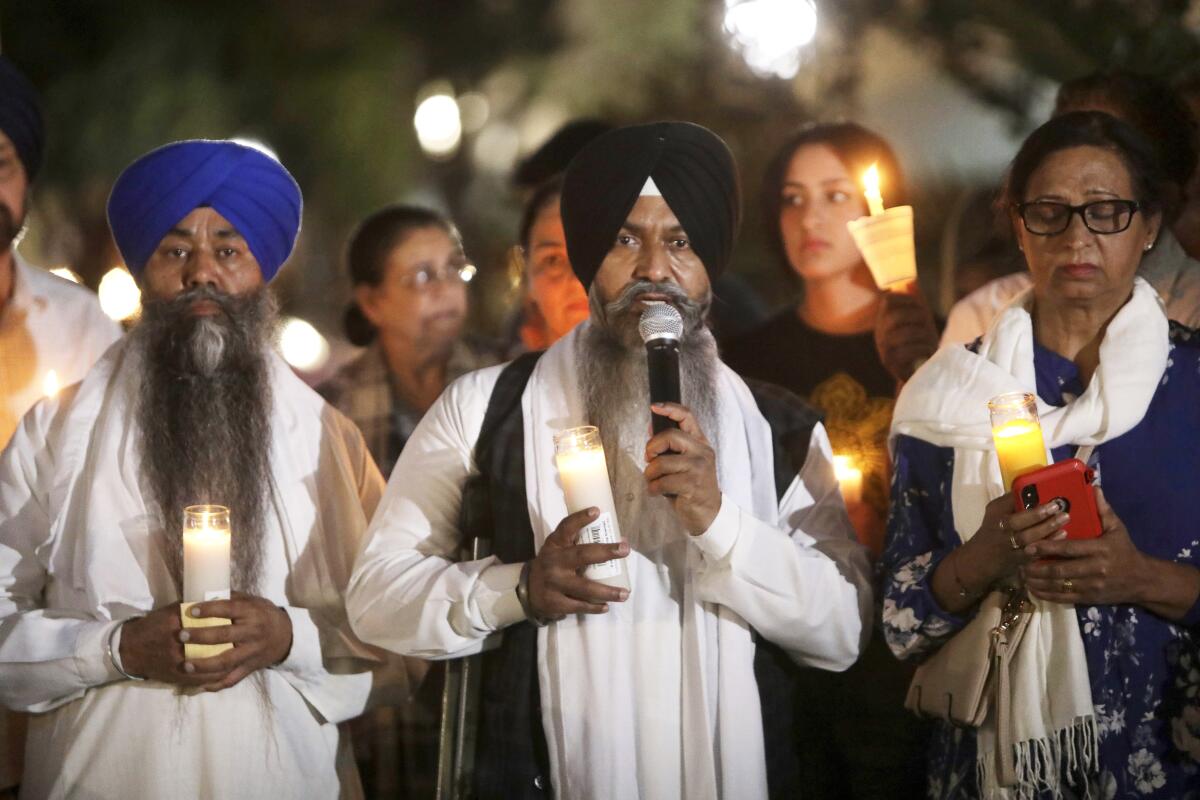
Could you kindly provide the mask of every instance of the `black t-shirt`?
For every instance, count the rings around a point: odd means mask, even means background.
[[[887,512],[889,488],[889,461],[886,443],[894,404],[896,381],[883,366],[874,343],[874,332],[846,335],[832,335],[815,330],[800,319],[794,307],[789,307],[755,330],[728,343],[723,360],[740,375],[777,384],[803,397],[824,414],[824,423],[834,454],[848,456],[863,473],[862,500],[880,516],[876,528],[865,539],[876,551],[881,546],[882,522]]]
[[[777,384],[805,398],[811,399],[815,389],[838,372],[843,372],[863,387],[869,396],[890,397],[895,394],[895,379],[887,372],[879,358],[872,332],[847,335],[832,335],[818,331],[801,321],[794,307],[789,307],[753,331],[730,341],[722,359],[739,374]]]

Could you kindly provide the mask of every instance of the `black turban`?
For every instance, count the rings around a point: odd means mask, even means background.
[[[33,183],[42,163],[44,140],[44,125],[37,92],[28,80],[7,57],[0,56],[0,129],[12,142],[25,170],[28,182]]]
[[[740,219],[740,192],[736,166],[730,150],[718,136],[702,126],[681,122],[665,122],[619,128],[594,139],[572,161],[565,175],[561,198],[561,212],[569,258],[575,272],[586,288],[591,283],[649,177],[682,225],[711,279],[717,277],[729,262]]]

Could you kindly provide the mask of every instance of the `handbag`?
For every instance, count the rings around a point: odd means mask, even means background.
[[[993,705],[996,711],[1000,785],[1015,784],[1015,768],[1009,704],[1011,699],[1009,684],[1011,662],[1031,619],[1032,604],[1028,601],[1022,589],[1008,590],[992,590],[984,599],[974,619],[917,668],[908,691],[905,707],[919,715],[940,718],[957,726],[977,728],[982,725]]]

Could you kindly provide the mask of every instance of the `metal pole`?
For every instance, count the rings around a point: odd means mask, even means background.
[[[459,800],[470,796],[475,761],[480,699],[480,678],[482,653],[446,662],[440,733],[436,797],[440,800]],[[490,555],[490,541],[478,537],[473,540],[470,560],[479,560]]]

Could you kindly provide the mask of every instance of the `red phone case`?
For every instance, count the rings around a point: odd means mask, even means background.
[[[1101,527],[1092,484],[1095,478],[1095,472],[1078,459],[1071,458],[1020,476],[1014,480],[1013,491],[1016,510],[1023,511],[1049,502],[1054,499],[1066,500],[1070,520],[1066,526],[1067,538],[1072,540],[1096,538],[1101,534]]]

